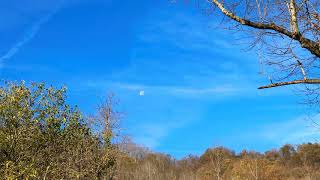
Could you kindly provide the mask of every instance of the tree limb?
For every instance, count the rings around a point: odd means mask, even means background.
[[[247,19],[242,18],[233,13],[225,8],[218,0],[214,0],[212,1],[221,11],[221,12],[230,18],[242,24],[243,25],[249,26],[255,28],[261,29],[265,29],[274,30],[280,33],[290,37],[292,38],[293,36],[293,34],[289,31],[282,27],[278,26],[273,23],[267,24],[254,22]]]
[[[284,28],[273,23],[264,23],[254,22],[247,19],[242,18],[238,16],[234,13],[226,9],[223,4],[220,3],[219,0],[212,0],[212,3],[219,8],[221,12],[228,17],[242,24],[243,25],[251,27],[258,29],[272,30],[277,32],[297,41],[301,44],[301,47],[306,49],[314,55],[318,57],[320,57],[320,47],[318,43],[312,40],[305,37],[300,33],[296,34],[298,32],[299,32],[297,27],[295,27],[295,33],[293,33]],[[293,20],[294,25],[297,26],[297,24],[296,15],[293,19],[291,16],[291,20]],[[294,15],[297,12],[293,12]]]
[[[275,87],[290,85],[297,84],[320,84],[320,79],[307,79],[303,80],[296,80],[287,82],[283,82],[275,83],[264,86],[259,87],[258,89],[263,89]]]
[[[296,4],[295,0],[290,0],[290,3],[288,3],[288,7],[290,15],[290,24],[291,30],[293,33],[293,35],[294,37],[298,35],[299,34],[299,30],[297,17],[297,13]]]

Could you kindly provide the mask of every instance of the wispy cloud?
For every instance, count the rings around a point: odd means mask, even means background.
[[[118,88],[130,90],[145,90],[146,94],[150,93],[165,94],[177,96],[198,97],[206,95],[227,96],[242,95],[246,95],[250,93],[256,94],[257,85],[255,80],[257,79],[255,69],[253,69],[251,60],[256,60],[251,56],[244,57],[238,50],[239,47],[235,47],[230,44],[232,37],[228,36],[222,31],[208,27],[210,23],[197,15],[174,12],[173,15],[162,13],[155,15],[153,19],[147,18],[140,22],[142,24],[135,27],[135,39],[136,43],[135,47],[131,50],[130,59],[121,69],[114,70],[104,77],[105,80],[98,80],[102,77],[97,77],[88,85],[100,88],[108,86],[108,88]],[[111,82],[119,82],[118,84],[114,83],[112,87]],[[127,84],[122,82],[131,82]]]
[[[170,134],[174,129],[179,128],[186,125],[186,122],[172,121],[168,123],[161,123],[157,122],[151,123],[142,124],[135,129],[138,129],[138,132],[134,132],[136,133],[135,140],[138,144],[142,144],[148,147],[149,148],[154,149],[161,144],[161,141],[165,138],[170,135]]]
[[[269,125],[264,128],[263,127],[262,133],[261,135],[266,139],[276,142],[280,143],[278,144],[292,143],[294,144],[299,143],[317,140],[318,139],[319,141],[320,136],[319,129],[313,125],[312,121],[319,122],[320,118],[320,115],[317,115],[313,117],[302,116],[292,120],[280,123],[276,123]]]
[[[61,6],[60,4],[56,7],[54,7],[54,10],[45,16],[40,18],[37,22],[34,23],[28,31],[27,30],[21,40],[14,44],[5,54],[0,57],[0,68],[3,66],[5,61],[8,60],[18,53],[20,49],[34,38],[40,30],[42,26],[50,20],[55,13],[57,13]]]
[[[115,83],[114,86],[117,87],[124,89],[131,90],[142,90],[146,91],[146,93],[150,92],[151,93],[155,92],[156,93],[163,92],[161,93],[177,96],[188,96],[193,97],[199,95],[204,95],[215,94],[219,93],[221,95],[234,95],[238,93],[244,92],[245,89],[239,87],[235,87],[231,85],[225,84],[227,85],[218,85],[213,87],[201,88],[177,86],[149,86],[143,85],[133,84]]]
[[[298,144],[306,142],[314,142],[320,140],[320,131],[319,127],[314,126],[313,122],[320,122],[320,115],[317,115],[313,117],[303,116],[297,117],[297,118],[285,121],[263,125],[253,130],[246,134],[246,138],[254,138],[260,142],[271,143],[279,147],[280,146],[287,143],[292,144]]]
[[[180,86],[162,85],[163,86],[153,85],[138,84],[130,83],[113,82],[105,81],[89,81],[85,83],[87,87],[92,88],[106,89],[107,88],[115,90],[119,90],[132,91],[138,92],[143,90],[147,96],[155,94],[159,95],[162,94],[171,96],[180,97],[198,98],[210,95],[216,95],[221,97],[232,96],[241,96],[248,95],[248,93],[254,91],[254,86],[249,86],[249,89],[242,86],[237,86],[230,84],[219,84],[211,86],[203,87]]]

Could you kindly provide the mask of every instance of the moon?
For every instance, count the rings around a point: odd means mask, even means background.
[[[145,94],[145,92],[143,90],[139,92],[140,97],[141,96],[144,96]]]

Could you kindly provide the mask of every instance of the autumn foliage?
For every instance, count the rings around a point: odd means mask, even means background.
[[[97,117],[84,117],[76,107],[70,107],[66,102],[66,88],[57,89],[40,84],[25,85],[24,83],[4,83],[0,88],[0,178],[5,179],[103,179],[134,180],[260,180],[305,179],[316,180],[320,179],[320,144],[314,143],[301,144],[296,146],[290,145],[285,145],[279,149],[271,150],[264,153],[243,150],[245,151],[238,153],[223,147],[208,148],[201,156],[188,156],[180,160],[175,159],[168,155],[153,152],[132,142],[128,139],[121,141],[114,141],[118,116],[113,106],[112,95],[98,109]]]

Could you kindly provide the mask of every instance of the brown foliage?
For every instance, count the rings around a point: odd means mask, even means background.
[[[176,160],[168,155],[156,153],[135,144],[129,139],[113,144],[113,138],[117,135],[116,127],[118,127],[118,114],[114,109],[111,95],[99,108],[98,115],[89,119],[83,117],[77,108],[70,108],[65,102],[65,89],[46,88],[43,84],[36,84],[29,86],[22,84],[6,83],[0,89],[0,174],[2,179],[107,179],[130,180],[227,180],[231,179],[238,180],[270,180],[293,179],[308,179],[315,180],[320,179],[320,145],[310,143],[297,146],[285,145],[278,150],[268,151],[264,154],[245,150],[238,154],[224,147],[209,148],[201,157],[189,156],[181,160]],[[93,132],[92,128],[98,129]]]
[[[191,180],[205,180],[210,179],[219,180],[262,180],[307,179],[316,180],[320,178],[319,174],[320,166],[317,159],[319,148],[319,144],[303,144],[294,149],[292,145],[285,145],[279,150],[275,150],[269,151],[263,154],[252,151],[248,152],[244,151],[237,155],[233,152],[223,147],[211,148],[206,151],[201,157],[189,156],[181,160],[175,160],[166,155],[148,152],[150,154],[140,158],[135,158],[124,155],[125,159],[116,161],[122,165],[119,178],[120,179],[149,179],[154,180],[162,179]],[[306,163],[301,163],[304,159]],[[124,172],[128,176],[123,176]]]

